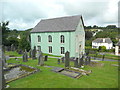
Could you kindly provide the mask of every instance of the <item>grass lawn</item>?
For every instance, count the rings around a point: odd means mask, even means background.
[[[5,51],[5,55],[13,56],[18,57],[22,56],[22,54],[19,54],[15,51]]]
[[[104,58],[115,60],[120,60],[120,56],[118,56],[110,54],[105,54],[105,57]],[[101,54],[97,55],[98,58],[102,58],[103,56],[104,55],[99,55]],[[96,54],[88,54],[93,57],[95,56],[96,58]]]
[[[102,61],[99,62],[106,64],[102,67],[97,66],[95,67],[85,66],[84,70],[92,70],[92,73],[88,76],[82,76],[81,78],[77,79],[73,78],[57,73],[51,71],[52,68],[45,67],[41,66],[37,66],[38,60],[31,60],[30,58],[28,62],[22,62],[22,59],[18,59],[20,60],[19,63],[22,64],[32,66],[37,68],[41,70],[41,72],[38,72],[29,76],[25,77],[15,81],[9,83],[11,89],[12,88],[117,88],[118,86],[118,67],[110,65],[113,64],[118,64],[118,62]],[[53,58],[49,58],[48,61],[45,62],[46,65],[62,67],[64,67],[64,64],[57,65],[57,59]],[[11,59],[6,61],[9,63],[17,63],[19,62],[14,60],[16,59]],[[71,61],[71,66],[73,66],[73,64]]]

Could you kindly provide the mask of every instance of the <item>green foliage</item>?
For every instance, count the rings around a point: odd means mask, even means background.
[[[29,51],[30,49],[30,45],[29,40],[28,42],[26,37],[22,37],[19,42],[19,48],[23,50],[27,49],[25,50]]]
[[[92,38],[93,35],[91,31],[85,31],[85,39],[90,40],[88,39]]]
[[[8,43],[7,46],[9,46],[13,44],[15,45],[13,46],[18,46],[19,44],[19,43],[18,39],[14,37],[11,37],[7,39]]]
[[[102,52],[106,51],[106,47],[104,46],[99,46],[99,50],[98,48],[99,51],[104,51]]]
[[[92,46],[92,41],[90,40],[85,40],[85,46]]]

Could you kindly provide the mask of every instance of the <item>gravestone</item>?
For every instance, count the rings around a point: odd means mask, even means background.
[[[18,51],[18,54],[23,54],[23,52],[20,48]]]
[[[105,54],[103,54],[102,59],[103,62],[104,60]]]
[[[68,50],[65,54],[65,67],[69,67],[70,59],[69,53]]]
[[[14,44],[12,44],[11,47],[11,51],[14,51]]]
[[[7,51],[10,51],[10,46],[5,46],[5,50]]]
[[[32,56],[32,50],[30,48],[29,53],[29,58],[33,57]]]
[[[47,61],[48,59],[48,55],[46,55],[44,59],[44,61]]]
[[[79,59],[79,67],[83,66],[84,62],[83,60],[84,56],[82,55]]]
[[[43,66],[44,64],[43,56],[42,51],[38,58],[38,65]]]
[[[63,63],[64,63],[65,57],[63,57],[61,58],[62,62]]]
[[[36,59],[36,47],[34,45],[34,49],[32,51],[32,59]]]
[[[58,58],[58,64],[60,64],[60,58]]]
[[[42,53],[42,52],[38,50],[35,52],[37,52],[36,56],[38,60],[40,54]]]
[[[86,55],[85,57],[85,65],[87,65],[88,61],[88,59]]]
[[[23,55],[23,62],[27,62],[28,61],[28,57],[26,49]]]
[[[74,67],[78,68],[78,59],[77,57],[74,61]]]
[[[90,66],[91,59],[90,55],[89,57],[88,55],[88,63]]]

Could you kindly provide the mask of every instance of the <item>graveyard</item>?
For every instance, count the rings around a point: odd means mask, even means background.
[[[9,66],[9,62],[10,63],[18,65],[25,65],[31,67],[35,69],[38,69],[38,71],[30,75],[29,75],[12,80],[6,84],[10,86],[9,88],[117,88],[118,86],[118,66],[118,62],[108,61],[98,61],[91,59],[90,62],[85,58],[84,61],[80,60],[81,61],[80,63],[84,62],[84,65],[79,66],[79,62],[75,62],[79,60],[78,58],[67,61],[69,59],[69,51],[68,53],[66,52],[65,58],[59,56],[51,55],[40,52],[35,55],[34,52],[34,48],[33,51],[30,53],[34,53],[33,54],[31,57],[29,54],[26,50],[23,52],[19,54],[17,51],[5,51],[5,55],[8,56],[12,56],[8,58],[7,58],[6,62]],[[89,55],[88,56],[89,58]]]

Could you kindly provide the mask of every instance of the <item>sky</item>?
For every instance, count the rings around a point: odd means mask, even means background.
[[[31,28],[34,28],[37,23],[40,22],[41,19],[45,19],[52,18],[68,16],[78,15],[82,15],[82,18],[83,16],[85,26],[91,26],[95,25],[99,26],[116,25],[117,27],[118,17],[118,1],[120,0],[0,0],[0,22],[5,21],[9,21],[9,26],[7,26],[11,29],[24,30]]]

